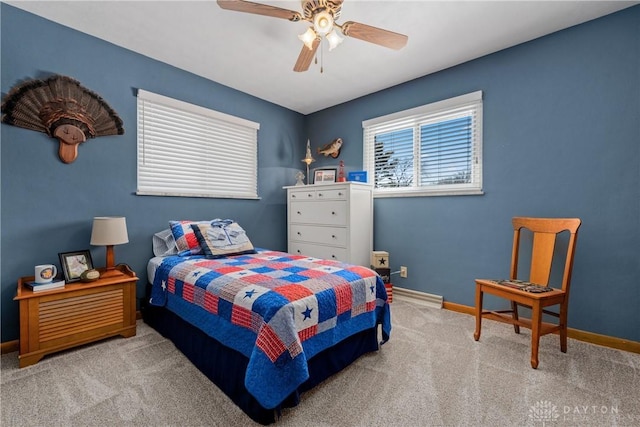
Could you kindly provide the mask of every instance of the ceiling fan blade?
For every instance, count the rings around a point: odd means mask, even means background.
[[[295,22],[302,20],[302,15],[298,12],[273,6],[242,0],[217,0],[218,4],[222,9],[255,14],[285,19]]]
[[[320,38],[316,38],[313,43],[312,49],[307,48],[304,44],[294,67],[294,72],[300,72],[307,71],[314,57],[321,40]]]
[[[398,50],[404,47],[408,40],[408,36],[357,22],[349,21],[341,25],[341,29],[344,35],[393,49]]]

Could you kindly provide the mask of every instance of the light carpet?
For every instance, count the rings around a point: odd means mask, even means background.
[[[558,336],[541,337],[539,369],[530,369],[530,331],[516,335],[511,326],[484,320],[480,342],[473,341],[474,318],[468,315],[426,307],[397,298],[392,304],[392,338],[380,351],[363,356],[352,365],[305,394],[297,407],[286,410],[276,426],[525,426],[640,426],[640,355],[570,340],[567,354],[560,353]],[[17,352],[3,355],[0,362],[0,404],[1,426],[257,426],[203,375],[168,341],[139,320],[137,335],[128,339],[116,338],[46,357],[36,365],[18,369]]]

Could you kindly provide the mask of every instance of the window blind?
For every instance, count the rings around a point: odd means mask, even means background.
[[[451,194],[482,194],[482,91],[472,93],[369,120],[363,122],[363,139],[364,167],[374,179],[374,195],[380,196],[430,195]]]
[[[138,183],[137,194],[146,195],[257,199],[257,133],[260,124],[143,90],[138,90],[137,101],[138,147]]]

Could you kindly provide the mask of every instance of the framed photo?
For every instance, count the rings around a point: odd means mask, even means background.
[[[337,168],[315,168],[314,171],[314,184],[331,183],[336,182],[337,172]]]
[[[60,262],[66,282],[72,282],[79,281],[83,272],[87,270],[93,269],[92,258],[89,250],[82,250],[73,252],[59,253]]]

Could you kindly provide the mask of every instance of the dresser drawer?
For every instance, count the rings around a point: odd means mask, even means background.
[[[343,200],[347,200],[348,192],[347,188],[329,188],[327,189],[308,189],[297,191],[293,191],[289,192],[289,198],[291,201],[312,200],[316,199],[320,200],[329,199]]]
[[[346,201],[319,201],[301,202],[297,201],[290,203],[290,223],[297,223],[318,224],[335,225],[346,225],[347,213],[347,205]]]
[[[293,242],[289,241],[288,253],[324,259],[344,261],[347,260],[347,252],[345,248],[302,243],[300,242]]]
[[[336,227],[329,227],[305,225],[291,224],[290,229],[290,238],[291,240],[325,244],[346,247],[347,241],[347,232],[346,228]]]
[[[314,200],[316,197],[316,192],[312,190],[306,190],[304,191],[291,191],[289,194],[289,201],[293,201]]]
[[[347,198],[347,192],[346,188],[341,188],[337,189],[316,190],[316,198],[319,200],[331,199],[346,200]]]

